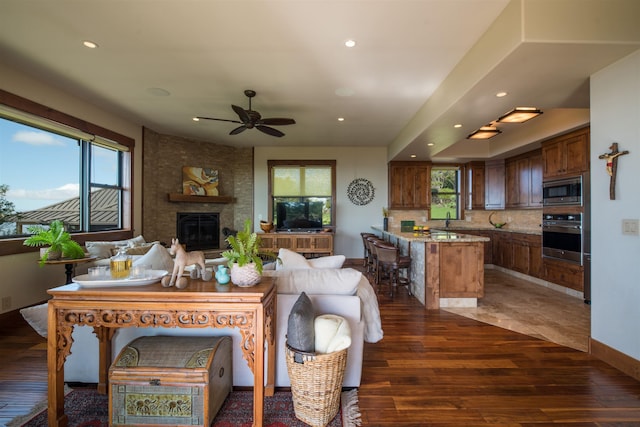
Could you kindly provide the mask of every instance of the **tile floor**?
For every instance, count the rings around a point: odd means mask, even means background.
[[[478,300],[478,308],[441,308],[443,310],[507,329],[587,352],[590,333],[590,307],[583,300],[531,282],[494,269],[485,269],[485,297]]]

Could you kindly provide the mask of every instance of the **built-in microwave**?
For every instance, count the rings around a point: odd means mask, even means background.
[[[582,205],[583,188],[582,181],[582,176],[577,176],[568,178],[544,181],[543,184],[543,206],[549,206]]]

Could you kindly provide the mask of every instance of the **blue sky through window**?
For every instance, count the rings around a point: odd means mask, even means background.
[[[9,188],[6,198],[14,203],[16,211],[21,212],[42,208],[68,199],[78,197],[79,191],[80,148],[77,140],[0,118],[0,184],[7,184]],[[92,181],[103,183],[112,183],[117,166],[117,158],[111,150],[97,150],[97,156],[102,152],[109,155],[110,160],[94,161],[97,166],[92,174]]]

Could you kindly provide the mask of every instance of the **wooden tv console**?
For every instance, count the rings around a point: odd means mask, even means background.
[[[265,233],[259,234],[261,241],[261,248],[266,251],[270,251],[277,254],[280,248],[285,248],[301,254],[308,258],[333,255],[333,242],[334,234],[327,232],[302,232],[298,233],[290,232],[277,232],[275,233]]]

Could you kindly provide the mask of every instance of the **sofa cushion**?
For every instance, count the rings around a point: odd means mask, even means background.
[[[275,270],[307,269],[311,268],[311,267],[306,258],[302,255],[296,252],[284,248],[280,248],[278,253],[278,257],[281,262],[276,262]]]
[[[309,265],[313,268],[320,269],[324,268],[333,269],[341,269],[346,259],[345,255],[334,255],[332,256],[327,256],[309,259],[308,261]]]
[[[144,255],[135,258],[132,265],[150,265],[152,270],[165,270],[171,273],[174,266],[174,262],[168,250],[168,249],[158,243],[153,245],[149,251]]]
[[[298,294],[305,292],[310,295],[332,294],[337,295],[355,295],[362,273],[352,268],[338,269],[311,269],[278,270],[272,271],[263,271],[263,275],[267,277],[274,277],[276,280],[277,292],[283,294]]]
[[[343,265],[346,258],[344,255],[337,255],[306,259],[303,255],[285,248],[280,248],[278,255],[280,261],[276,262],[275,269],[278,270],[303,269],[316,268],[342,268]]]
[[[131,246],[138,246],[146,243],[142,235],[138,236],[130,239],[115,241],[89,241],[85,242],[85,247],[89,255],[100,259],[105,258],[111,258],[111,249],[115,248],[119,245],[125,244]]]
[[[287,343],[295,349],[304,352],[314,352],[315,348],[315,340],[314,323],[315,315],[312,303],[306,293],[302,292],[290,311],[287,328]]]

